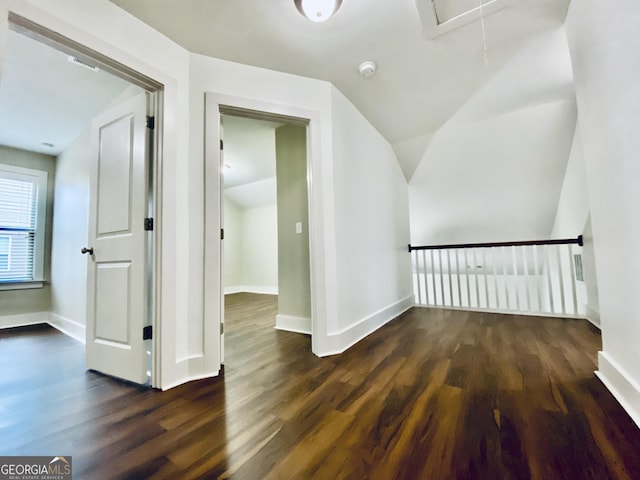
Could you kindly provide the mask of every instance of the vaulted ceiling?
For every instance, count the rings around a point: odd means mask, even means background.
[[[300,14],[291,0],[110,0],[192,52],[242,63],[329,81],[344,93],[393,146],[436,132],[530,37],[559,28],[564,22],[569,0],[494,0],[499,7],[495,13],[487,5],[485,15],[457,28],[438,28],[430,24],[433,0],[344,0],[338,12],[325,23],[312,23]],[[358,66],[365,60],[375,61],[378,67],[377,75],[366,79],[359,74]],[[468,4],[472,0],[445,0]]]
[[[434,21],[433,0],[344,0],[338,12],[325,23],[312,23],[300,14],[291,0],[109,0],[191,51],[214,57],[328,81],[337,86],[391,144],[413,193],[444,191],[441,197],[412,199],[412,211],[434,212],[454,202],[471,205],[539,205],[530,213],[536,218],[520,220],[529,230],[505,231],[504,236],[528,236],[531,225],[538,225],[533,234],[546,235],[550,232],[575,124],[575,102],[570,61],[562,27],[570,0],[491,0],[467,22],[455,20],[438,27]],[[66,62],[66,57],[12,33],[0,88],[0,130],[13,141],[27,131],[32,135],[17,147],[58,154],[126,84],[105,75],[108,88],[98,95],[99,75]],[[492,176],[479,182],[467,162],[483,166],[483,172],[512,171],[512,175],[501,183],[514,186],[529,181],[528,188],[503,189]],[[446,241],[453,228],[429,218],[413,222],[427,225],[433,240]],[[493,214],[492,233],[522,217],[515,207],[503,215]],[[376,61],[377,75],[363,79],[357,68],[364,60]],[[435,186],[431,169],[447,167],[452,172],[439,175]],[[471,5],[477,0],[436,0],[440,4],[447,2]],[[463,242],[474,238],[476,231],[458,233]],[[538,139],[525,153],[514,147]],[[448,223],[461,224],[462,220],[448,212]],[[231,118],[228,133],[250,126],[234,125]],[[474,188],[458,189],[461,178]],[[33,114],[20,125],[19,119],[29,110]],[[76,130],[57,131],[74,123]],[[541,126],[557,124],[557,128],[540,130]],[[503,148],[505,138],[514,149]],[[55,150],[42,143],[56,143]],[[42,82],[44,70],[50,82]],[[458,145],[469,147],[459,153]],[[68,82],[67,74],[78,78]]]
[[[410,177],[420,159],[416,152],[423,150],[433,134],[453,116],[532,37],[556,29],[563,24],[569,0],[494,0],[484,7],[484,19],[476,15],[469,23],[451,21],[442,28],[431,24],[432,0],[395,0],[391,1],[345,0],[337,13],[325,23],[313,23],[298,13],[292,0],[110,0],[191,51],[224,59],[329,81],[342,91],[393,146],[406,176]],[[4,67],[0,97],[0,120],[5,144],[55,154],[59,153],[97,111],[127,85],[106,74],[87,71],[66,62],[66,56],[11,32],[7,58]],[[375,61],[378,67],[377,75],[366,79],[359,74],[358,67],[365,60]],[[457,3],[469,5],[476,0],[438,0],[438,4]],[[38,71],[46,71],[49,83],[40,82]],[[53,149],[41,143],[55,143]],[[36,124],[39,135],[32,135]]]

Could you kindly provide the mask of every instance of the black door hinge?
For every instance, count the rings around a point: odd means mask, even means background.
[[[153,218],[145,218],[144,221],[144,230],[147,231],[153,231],[154,227],[154,223]]]
[[[153,336],[152,331],[152,326],[151,325],[143,327],[143,340],[148,340],[152,339]]]
[[[147,116],[146,119],[146,127],[152,130],[155,128],[155,117],[151,116]]]
[[[224,334],[224,323],[220,323],[220,335]]]
[[[220,150],[223,150],[223,141],[224,140],[220,139]]]
[[[220,239],[223,240],[224,240],[224,228],[221,228],[220,231]]]

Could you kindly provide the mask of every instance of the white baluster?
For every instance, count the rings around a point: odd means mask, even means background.
[[[434,255],[433,250],[430,250],[431,267],[432,267],[431,273],[432,279],[433,302],[433,305],[437,305],[437,296],[436,287],[435,268]]]

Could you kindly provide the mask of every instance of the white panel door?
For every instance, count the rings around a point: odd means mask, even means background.
[[[147,309],[146,296],[146,238],[149,233],[143,229],[147,209],[146,112],[146,94],[141,94],[102,114],[92,124],[92,155],[88,245],[82,252],[88,254],[86,368],[138,383],[147,383],[147,374],[143,328],[146,323]]]

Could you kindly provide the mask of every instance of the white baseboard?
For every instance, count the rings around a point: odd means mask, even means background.
[[[548,312],[533,312],[509,310],[492,309],[469,307],[449,306],[431,305],[417,304],[414,306],[417,308],[440,310],[463,311],[468,312],[489,313],[493,314],[538,317],[563,319],[584,320],[587,318],[582,314],[564,314]]]
[[[595,326],[600,329],[601,329],[600,315],[599,311],[593,308],[588,305],[585,305],[585,315],[588,321],[589,321]]]
[[[640,428],[640,386],[632,379],[626,373],[606,352],[600,351],[598,354],[598,369],[595,373],[602,382],[612,394],[636,424]]]
[[[49,312],[33,312],[35,313],[16,314],[14,315],[0,316],[0,329],[31,325],[44,324],[48,323],[49,317]]]
[[[215,377],[219,376],[219,370],[218,372],[209,374],[192,375],[165,385],[157,387],[154,384],[154,388],[159,388],[159,389],[163,391],[167,391],[174,388],[185,384],[189,382],[201,380]]]
[[[70,337],[84,344],[86,341],[86,329],[85,325],[80,324],[72,320],[50,312],[48,318],[48,323],[53,327]]]
[[[272,295],[278,295],[278,286],[249,286],[241,285],[239,286],[232,286],[224,288],[224,294],[245,293],[267,294]]]
[[[413,307],[415,303],[415,299],[413,294],[410,295],[372,314],[340,332],[329,334],[327,338],[320,342],[320,347],[317,356],[326,356],[342,353],[361,340],[398,316]]]
[[[161,378],[158,379],[159,384],[153,386],[164,391],[171,389],[189,382],[218,376],[221,370],[211,371],[210,366],[205,360],[204,356],[201,354],[195,356],[182,359],[176,362],[171,379]]]
[[[4,316],[0,316],[0,329],[42,324],[47,324],[55,328],[70,337],[85,344],[85,326],[66,318],[50,312],[36,312]]]
[[[312,332],[311,325],[311,319],[309,318],[292,316],[282,315],[277,314],[276,317],[276,322],[275,329],[298,333],[309,334],[309,336]]]

